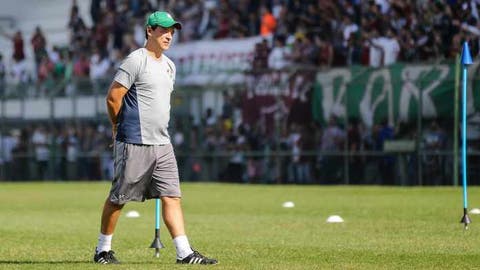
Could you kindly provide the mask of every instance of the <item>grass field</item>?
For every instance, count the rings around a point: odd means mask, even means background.
[[[192,244],[203,253],[217,257],[221,263],[212,269],[480,269],[480,217],[475,216],[469,230],[465,232],[459,221],[462,214],[462,196],[460,188],[422,188],[335,186],[277,186],[210,184],[183,184],[183,205],[186,217],[188,234]],[[211,268],[207,266],[179,266],[174,264],[175,250],[163,225],[162,240],[167,249],[161,249],[161,258],[154,258],[149,245],[153,239],[154,227],[154,202],[127,204],[118,225],[112,246],[123,264],[118,266],[103,266],[90,263],[98,232],[102,204],[109,188],[109,183],[98,183],[0,183],[0,269],[182,269]],[[480,188],[469,189],[471,207],[480,206]],[[346,221],[341,224],[326,224],[326,217],[335,214],[341,215]],[[137,210],[141,216],[133,219],[123,215],[130,210]],[[284,201],[295,201],[295,207],[289,209],[280,207]]]

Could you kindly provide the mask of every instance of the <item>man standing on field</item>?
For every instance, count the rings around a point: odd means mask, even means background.
[[[137,49],[128,55],[119,68],[107,96],[107,108],[113,129],[114,141],[114,177],[109,196],[105,202],[101,220],[101,229],[94,257],[95,263],[108,264],[119,263],[111,249],[111,242],[116,224],[124,204],[130,201],[143,201],[147,199],[160,198],[162,202],[162,211],[164,220],[176,248],[177,264],[216,264],[218,260],[207,258],[191,248],[185,232],[183,214],[181,206],[178,168],[167,129],[170,116],[170,98],[174,85],[176,70],[174,64],[163,52],[169,48],[176,29],[181,30],[181,24],[177,22],[166,12],[156,11],[149,16],[146,23],[146,44],[144,48]]]

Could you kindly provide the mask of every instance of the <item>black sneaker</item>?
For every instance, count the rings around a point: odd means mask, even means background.
[[[183,259],[177,259],[177,264],[201,264],[205,265],[210,264],[216,264],[219,262],[215,259],[208,258],[204,256],[197,251],[194,250],[194,252],[188,256]]]
[[[115,258],[114,253],[115,255],[114,251],[110,250],[111,251],[103,251],[99,253],[95,253],[94,257],[94,261],[95,263],[104,264],[119,264],[120,262]]]

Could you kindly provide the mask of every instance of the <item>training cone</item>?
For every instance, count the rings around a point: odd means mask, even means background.
[[[474,208],[470,210],[469,213],[472,214],[480,214],[480,209],[478,208]]]
[[[285,201],[282,205],[282,207],[287,208],[293,208],[295,206],[294,202],[288,201],[286,203]]]
[[[126,213],[126,215],[127,218],[136,218],[140,217],[140,215],[137,211],[133,210]]]
[[[337,215],[332,215],[328,217],[326,221],[328,223],[343,223],[344,221],[345,220],[341,217]]]

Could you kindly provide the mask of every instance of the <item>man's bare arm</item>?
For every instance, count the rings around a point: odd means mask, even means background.
[[[110,87],[109,91],[107,95],[106,100],[107,109],[110,121],[112,124],[113,137],[115,135],[118,122],[118,117],[122,104],[123,97],[124,97],[128,90],[128,89],[119,83],[115,81],[114,81]]]

